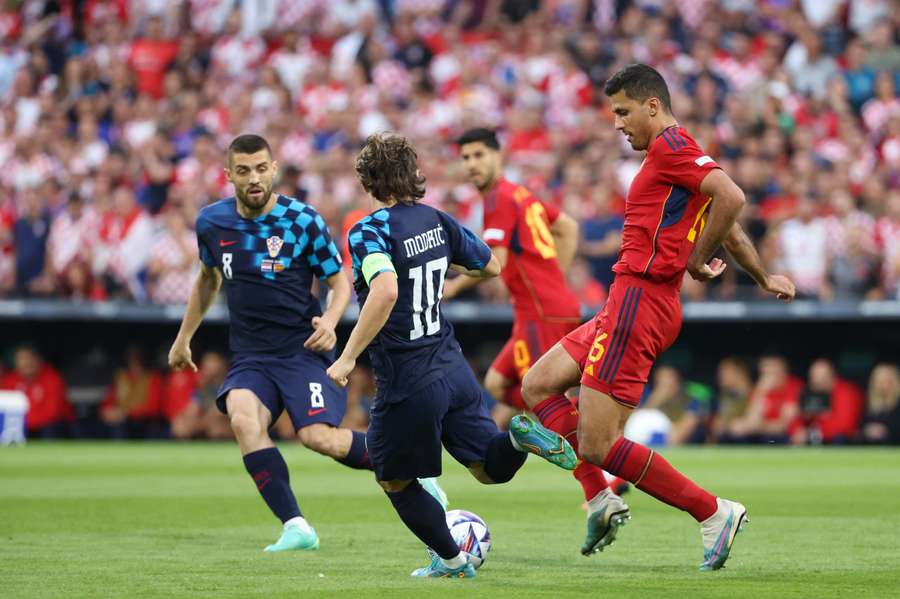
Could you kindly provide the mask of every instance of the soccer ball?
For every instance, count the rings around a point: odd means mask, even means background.
[[[474,513],[462,510],[451,510],[446,513],[446,521],[451,534],[461,551],[468,554],[470,563],[477,569],[481,566],[486,558],[491,546],[491,538],[488,526],[481,518]]]

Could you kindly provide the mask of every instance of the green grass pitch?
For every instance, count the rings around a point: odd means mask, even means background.
[[[447,460],[442,481],[454,507],[478,512],[490,525],[495,545],[486,563],[474,580],[413,580],[408,572],[425,563],[425,550],[402,525],[368,472],[353,471],[295,445],[282,445],[303,510],[321,536],[321,550],[314,553],[265,554],[260,550],[278,536],[279,526],[256,493],[232,444],[137,444],[35,443],[19,448],[0,448],[0,595],[4,597],[393,597],[648,597],[683,598],[900,597],[900,450],[854,449],[819,450],[698,448],[664,452],[675,465],[718,494],[740,500],[748,506],[752,522],[738,538],[728,567],[716,573],[696,572],[702,553],[698,528],[691,518],[633,490],[627,497],[634,517],[609,550],[586,559],[578,553],[583,531],[580,489],[569,474],[532,458],[510,485],[487,487],[476,483],[463,468]]]

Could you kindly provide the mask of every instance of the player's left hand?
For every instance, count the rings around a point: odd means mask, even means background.
[[[689,261],[687,268],[690,275],[693,279],[701,282],[705,282],[717,277],[723,273],[727,266],[725,262],[718,258],[714,258],[707,264],[703,263],[695,264]]]
[[[345,387],[348,383],[349,377],[355,366],[355,360],[348,359],[341,356],[326,371],[327,376],[335,382],[339,387]]]
[[[305,348],[318,353],[322,353],[330,351],[334,348],[336,342],[335,323],[328,318],[320,317],[314,317],[312,320],[312,325],[315,330],[304,344]]]
[[[791,280],[787,277],[782,275],[769,275],[766,280],[762,288],[769,293],[775,294],[777,298],[789,303],[794,299],[795,293],[795,286]]]

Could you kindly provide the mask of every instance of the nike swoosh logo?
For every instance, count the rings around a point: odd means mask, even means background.
[[[220,247],[227,247],[237,243],[239,242],[236,240],[230,241],[220,240]]]
[[[317,409],[313,410],[313,409],[308,410],[308,416],[313,416],[321,413],[327,411],[327,408],[320,408],[322,409]]]

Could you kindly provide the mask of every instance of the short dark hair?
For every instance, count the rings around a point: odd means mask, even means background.
[[[266,140],[261,136],[253,134],[244,134],[235,138],[228,147],[228,160],[230,161],[233,154],[253,154],[264,149],[272,156],[271,148]]]
[[[364,147],[357,158],[355,168],[358,177],[364,189],[379,201],[386,202],[391,199],[408,204],[414,203],[425,196],[425,177],[419,173],[417,165],[417,153],[408,139],[402,136],[388,133],[378,133],[369,136]]]
[[[628,98],[642,102],[651,97],[658,98],[667,112],[672,113],[671,101],[667,84],[658,71],[646,64],[631,64],[618,71],[608,79],[605,85],[604,92],[607,96],[612,96],[623,89]]]
[[[500,146],[494,130],[486,128],[474,128],[467,131],[457,139],[457,145],[460,146],[470,143],[480,142],[485,144],[488,147],[494,150],[499,150]]]

